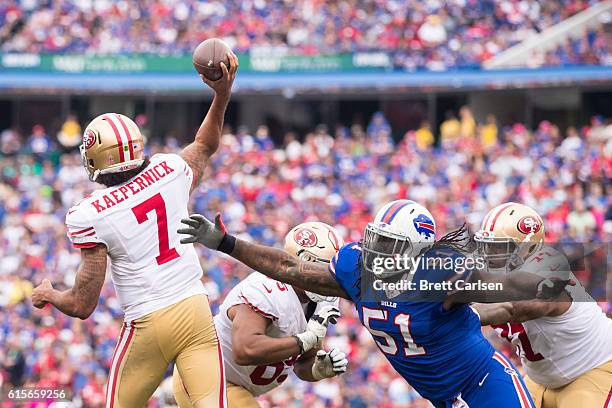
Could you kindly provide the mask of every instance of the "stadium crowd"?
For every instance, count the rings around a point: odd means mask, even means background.
[[[195,0],[113,1],[101,0],[79,1],[74,0],[42,1],[7,0],[0,3],[0,52],[125,54],[136,53],[170,54],[179,53],[188,54],[204,39],[214,36],[224,38],[236,52],[269,52],[313,55],[352,51],[390,51],[393,55],[394,64],[397,68],[438,70],[453,67],[477,66],[500,52],[594,4],[597,0],[450,0],[404,1],[342,0],[335,2],[316,0],[298,0],[203,2]],[[592,54],[601,59],[600,52],[573,54],[580,63],[592,63]],[[576,63],[575,58],[546,58],[547,64]],[[605,43],[600,48],[608,54]]]
[[[609,48],[610,40],[610,36],[606,30],[608,26],[603,25],[595,29],[589,30],[582,35],[575,38],[570,38],[563,44],[552,50],[545,53],[542,61],[535,60],[538,65],[543,65],[547,66],[556,65],[572,65],[581,64],[604,65],[612,65],[612,55]]]
[[[280,246],[285,233],[296,223],[316,219],[335,225],[347,240],[359,240],[365,226],[381,203],[405,196],[428,205],[437,222],[439,231],[446,232],[467,220],[473,231],[489,208],[507,199],[523,202],[536,208],[545,216],[548,240],[589,241],[609,242],[612,235],[612,196],[608,185],[612,172],[612,125],[595,116],[588,125],[561,132],[555,124],[543,121],[533,131],[520,123],[498,128],[492,116],[479,125],[465,106],[458,117],[450,114],[439,130],[441,142],[436,145],[429,124],[405,134],[398,144],[393,143],[391,127],[381,113],[375,114],[368,126],[337,127],[333,136],[322,125],[306,135],[287,134],[281,147],[273,144],[264,125],[252,134],[243,130],[235,135],[228,126],[207,175],[193,197],[193,211],[210,215],[222,211],[227,228],[242,237]],[[78,126],[73,117],[56,138],[49,136],[39,124],[27,139],[8,129],[0,136],[0,345],[0,381],[6,387],[20,384],[70,388],[76,397],[75,406],[102,407],[104,400],[104,387],[122,316],[110,280],[103,288],[99,304],[90,320],[71,319],[50,308],[34,311],[28,299],[33,286],[46,276],[57,286],[72,285],[80,258],[66,237],[63,222],[67,209],[95,186],[87,180],[79,155],[61,142],[68,128]],[[336,407],[417,408],[430,406],[393,371],[358,320],[351,306],[342,302],[343,317],[331,331],[327,343],[347,351],[350,363],[349,372],[338,378],[313,384],[290,377],[280,388],[261,398],[263,407]],[[215,310],[231,287],[250,271],[223,255],[198,247],[206,274],[205,279]],[[149,407],[170,406],[170,385],[165,381]],[[150,143],[149,152],[176,152],[176,141],[167,140],[165,146]],[[510,357],[512,350],[489,330],[486,334]]]

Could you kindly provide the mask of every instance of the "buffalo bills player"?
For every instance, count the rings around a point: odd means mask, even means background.
[[[272,278],[324,295],[344,297],[354,303],[362,323],[370,332],[379,348],[397,371],[424,397],[430,400],[437,408],[478,407],[533,407],[532,401],[521,378],[512,364],[483,337],[478,316],[466,303],[473,301],[495,301],[500,298],[483,291],[473,291],[468,295],[453,290],[448,293],[411,291],[410,296],[389,286],[383,293],[365,282],[372,278],[379,283],[397,283],[401,279],[415,282],[422,279],[427,282],[456,281],[461,277],[469,281],[498,282],[505,285],[503,296],[522,297],[550,296],[560,291],[555,285],[534,276],[493,276],[472,269],[461,276],[452,270],[447,273],[440,266],[427,270],[427,259],[449,258],[455,261],[463,257],[457,250],[457,233],[451,233],[434,243],[435,223],[427,208],[409,200],[398,200],[386,204],[366,228],[363,243],[355,242],[343,246],[328,267],[294,258],[281,250],[240,240],[227,233],[218,213],[214,224],[199,214],[184,220],[191,228],[178,231],[191,236],[183,239],[184,243],[200,242],[207,247],[225,252],[252,268]],[[381,258],[395,260],[398,255],[419,260],[417,268],[379,268]]]

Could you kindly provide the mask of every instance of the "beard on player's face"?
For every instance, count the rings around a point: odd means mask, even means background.
[[[508,241],[504,241],[502,242],[483,242],[479,243],[479,252],[481,256],[483,256],[486,261],[489,268],[494,269],[498,269],[506,267],[516,252],[517,248],[516,242]]]

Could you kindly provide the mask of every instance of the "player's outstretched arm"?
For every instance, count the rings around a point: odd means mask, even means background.
[[[455,291],[446,298],[444,306],[447,310],[457,304],[478,302],[483,303],[495,303],[525,301],[548,300],[555,299],[559,301],[564,301],[568,299],[565,289],[568,285],[572,286],[576,284],[572,279],[544,278],[534,273],[518,271],[502,275],[476,271],[470,275],[468,282],[484,285],[491,284],[500,284],[501,290],[490,289],[486,287],[482,289],[464,290]]]
[[[99,244],[91,248],[85,248],[81,249],[81,264],[78,270],[74,286],[66,291],[58,291],[54,289],[48,279],[44,279],[40,285],[34,289],[32,296],[32,302],[35,307],[41,308],[50,303],[63,313],[72,317],[77,317],[81,319],[85,319],[89,317],[96,308],[105,277],[107,262],[107,249],[105,245]]]
[[[193,171],[194,175],[191,191],[200,183],[208,160],[218,149],[220,139],[224,121],[224,117],[227,106],[230,99],[232,85],[234,81],[238,67],[238,60],[235,54],[231,50],[228,56],[230,66],[226,67],[224,63],[220,63],[223,74],[222,78],[216,81],[212,81],[201,75],[200,76],[203,81],[214,90],[215,94],[210,108],[195,136],[194,142],[185,147],[180,154],[183,159],[187,162]]]
[[[514,272],[501,275],[488,273],[479,273],[474,275],[474,280],[479,280],[484,283],[500,283],[504,290],[498,291],[487,290],[482,293],[483,301],[487,303],[506,301],[519,301],[523,300],[532,301],[537,299],[544,300],[559,299],[559,297],[566,294],[565,289],[568,285],[572,286],[576,284],[572,279],[550,278],[543,277],[535,273],[520,271],[512,271]]]
[[[331,275],[326,264],[304,261],[289,254],[283,250],[248,242],[240,239],[236,239],[234,250],[228,254],[246,265],[274,279],[321,295],[342,297],[350,300],[350,298]]]
[[[520,323],[542,317],[549,316],[558,316],[566,312],[572,302],[556,301],[518,301],[516,302],[509,302],[485,304],[486,303],[475,303],[470,306],[478,313],[483,326],[507,323],[509,322]]]
[[[181,221],[190,228],[179,229],[178,233],[188,235],[180,243],[200,243],[211,249],[224,252],[251,268],[264,274],[271,278],[321,295],[342,297],[350,300],[349,297],[327,270],[327,265],[319,263],[304,261],[295,257],[280,249],[247,242],[236,238],[228,234],[221,220],[220,214],[217,214],[214,224],[202,215],[196,214],[187,219]]]

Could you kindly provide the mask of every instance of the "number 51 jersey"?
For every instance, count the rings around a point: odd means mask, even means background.
[[[97,190],[69,210],[65,219],[69,238],[75,248],[89,248],[99,244],[106,245],[111,262],[112,279],[127,322],[131,321],[194,295],[206,293],[200,279],[203,272],[193,245],[180,244],[180,236],[176,231],[182,226],[180,219],[188,217],[188,203],[190,190],[193,180],[193,172],[186,162],[177,154],[156,154],[151,158],[148,166],[136,176],[122,184],[108,188]]]
[[[397,300],[388,296],[386,300],[377,300],[370,291],[374,289],[361,282],[361,244],[355,242],[344,245],[332,259],[329,268],[330,272],[354,303],[361,321],[371,334],[377,346],[398,373],[422,396],[432,401],[444,401],[451,400],[474,384],[481,380],[495,350],[482,334],[479,319],[475,312],[467,305],[460,305],[446,311],[441,301],[399,301],[406,297],[396,296]],[[443,277],[447,273],[453,274],[455,271],[431,270],[426,271],[419,268],[415,273],[414,282],[418,281],[418,276]],[[439,256],[433,249],[422,256],[426,258]]]

